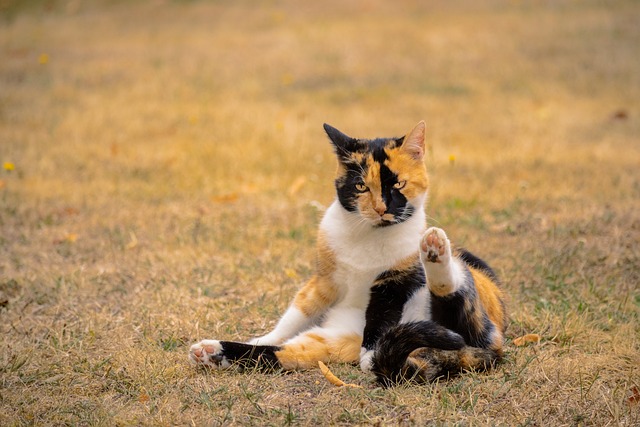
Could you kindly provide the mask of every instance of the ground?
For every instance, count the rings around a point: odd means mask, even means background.
[[[640,56],[638,52],[640,5],[636,1],[472,2],[369,1],[273,2],[4,0],[0,10],[0,425],[371,424],[560,425],[638,425],[640,421],[640,100]],[[383,389],[355,366],[334,364],[329,367],[340,378],[363,388],[339,388],[327,382],[319,370],[292,373],[210,372],[196,369],[187,362],[188,345],[204,338],[245,339],[269,331],[312,269],[316,226],[333,193],[334,156],[321,125],[326,122],[356,137],[402,136],[423,118],[427,124],[427,166],[430,174],[429,223],[444,228],[451,239],[488,260],[502,279],[510,315],[505,361],[490,373],[470,373],[434,384]],[[540,343],[517,347],[512,340],[525,334],[540,334]]]

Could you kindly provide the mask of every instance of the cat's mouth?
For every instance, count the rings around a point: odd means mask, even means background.
[[[410,218],[413,212],[413,208],[407,204],[401,215],[396,215],[392,213],[385,213],[382,215],[371,215],[371,221],[374,227],[386,227],[404,222],[405,221]]]
[[[385,227],[393,225],[398,223],[399,222],[394,219],[395,220],[389,220],[381,219],[376,225],[376,227]]]
[[[378,217],[373,221],[375,227],[385,227],[393,225],[398,223],[399,222],[397,218],[393,214],[385,213],[385,214]]]

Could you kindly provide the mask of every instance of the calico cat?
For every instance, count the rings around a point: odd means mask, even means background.
[[[218,368],[230,366],[279,368],[287,370],[316,367],[318,362],[359,362],[362,371],[375,373],[380,383],[389,384],[405,380],[428,381],[467,369],[486,369],[501,357],[506,318],[502,294],[497,286],[495,273],[480,259],[465,251],[453,252],[445,232],[437,228],[426,229],[425,205],[429,181],[424,163],[425,145],[425,124],[422,120],[406,136],[398,138],[360,139],[352,138],[325,123],[324,128],[334,147],[339,162],[335,181],[336,199],[326,212],[319,226],[315,274],[298,292],[273,331],[246,343],[212,340],[204,340],[190,347],[190,358],[195,364]]]

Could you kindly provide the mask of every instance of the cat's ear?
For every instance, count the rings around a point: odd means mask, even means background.
[[[349,154],[357,150],[357,139],[348,136],[337,129],[325,123],[323,126],[325,131],[336,149],[336,153],[339,158],[345,158],[349,157]]]
[[[416,160],[422,160],[424,156],[425,150],[425,140],[426,126],[424,121],[420,121],[413,129],[404,139],[401,148],[406,152],[413,158]]]

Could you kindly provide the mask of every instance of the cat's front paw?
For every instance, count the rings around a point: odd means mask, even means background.
[[[224,355],[224,350],[220,341],[214,340],[203,340],[191,346],[189,356],[190,361],[195,364],[201,366],[205,366],[215,368],[228,368],[231,364]]]
[[[447,263],[451,257],[451,246],[446,234],[442,229],[435,227],[431,227],[424,234],[420,244],[421,256],[423,263]]]

